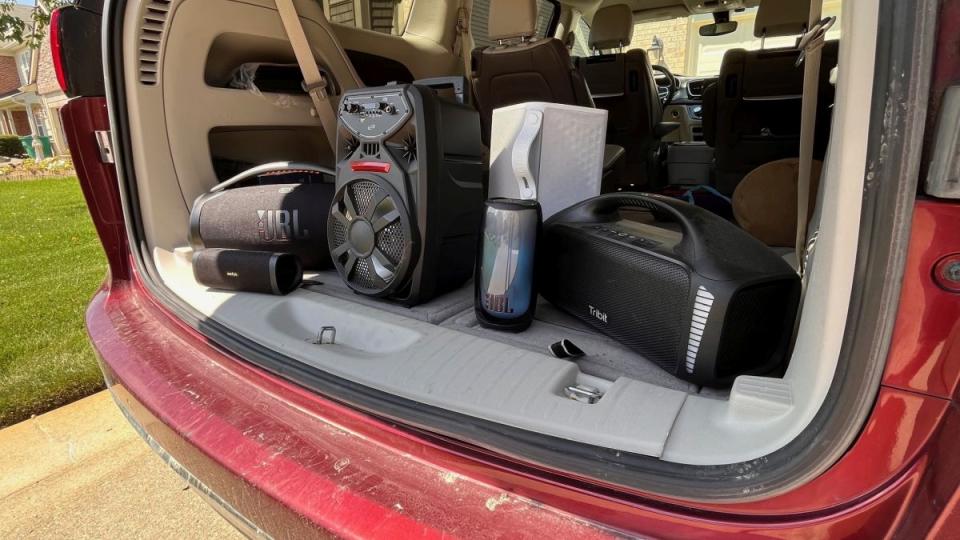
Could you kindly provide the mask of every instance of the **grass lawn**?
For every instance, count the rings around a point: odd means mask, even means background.
[[[26,181],[0,181],[0,427],[11,424],[85,396],[104,387],[102,377],[86,335],[83,318],[86,305],[105,276],[106,261],[75,177]]]

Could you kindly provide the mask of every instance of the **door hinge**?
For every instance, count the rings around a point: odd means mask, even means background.
[[[115,162],[112,143],[111,132],[102,130],[100,131],[95,131],[94,133],[100,154],[101,163],[114,164]]]

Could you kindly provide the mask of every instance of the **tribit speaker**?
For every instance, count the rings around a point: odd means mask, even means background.
[[[448,78],[345,92],[339,110],[336,191],[327,224],[328,240],[334,266],[351,289],[360,294],[390,298],[412,306],[462,285],[471,276],[483,203],[483,153],[478,112],[463,104],[463,78]],[[461,102],[437,96],[436,87],[454,85]]]
[[[774,373],[784,369],[799,297],[800,281],[796,272],[780,256],[732,224],[704,210],[674,199],[647,194],[621,193],[596,197],[560,212],[545,223],[539,268],[541,294],[548,300],[679,377],[703,386],[727,386],[737,375]]]

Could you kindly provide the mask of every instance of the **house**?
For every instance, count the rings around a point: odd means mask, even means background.
[[[0,134],[24,136],[32,136],[45,158],[50,153],[60,155],[69,153],[59,120],[59,109],[67,100],[57,82],[50,47],[49,34],[47,34],[40,49],[34,51],[24,44],[12,41],[0,41]],[[30,6],[14,5],[11,12],[29,25],[33,24],[31,13],[34,8]],[[41,141],[48,137],[49,152],[44,149]]]
[[[7,135],[31,135],[34,131],[26,106],[21,100],[23,92],[19,88],[30,80],[32,55],[31,50],[22,44],[12,41],[1,41],[0,46],[0,133]],[[14,5],[11,13],[29,24],[31,20],[30,15],[32,8],[28,6]]]

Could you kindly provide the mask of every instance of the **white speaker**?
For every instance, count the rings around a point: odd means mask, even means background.
[[[537,199],[540,203],[544,219],[570,206],[600,194],[607,119],[607,110],[541,102],[529,102],[493,110],[491,130],[489,197],[501,197],[513,199]]]

